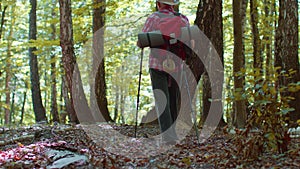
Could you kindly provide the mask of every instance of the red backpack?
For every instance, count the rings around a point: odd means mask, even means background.
[[[184,45],[181,41],[177,40],[181,37],[181,28],[187,26],[183,19],[182,20],[182,15],[179,13],[175,13],[171,14],[159,11],[155,13],[160,17],[160,21],[158,25],[158,28],[161,32],[166,43],[158,48],[163,49],[169,51],[173,53],[179,57],[184,60],[186,56],[184,49]],[[165,55],[162,52],[161,55]]]

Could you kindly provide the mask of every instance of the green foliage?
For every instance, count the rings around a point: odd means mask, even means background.
[[[31,98],[29,90],[31,85],[25,85],[29,82],[28,47],[36,47],[39,61],[40,78],[42,97],[47,112],[47,116],[50,117],[50,100],[51,82],[50,63],[57,63],[57,89],[58,93],[57,98],[59,106],[59,112],[63,112],[64,103],[61,99],[61,77],[63,75],[59,42],[59,6],[57,0],[49,1],[42,0],[38,1],[37,18],[38,33],[36,41],[28,41],[28,14],[30,10],[29,1],[21,0],[7,0],[2,2],[2,7],[8,5],[0,47],[0,70],[1,74],[0,83],[0,89],[1,93],[5,93],[5,68],[10,62],[11,72],[17,80],[16,89],[16,110],[20,110],[24,91],[28,92],[25,108],[25,116],[24,123],[34,123]],[[118,93],[123,95],[125,99],[125,114],[127,121],[133,121],[129,118],[134,117],[136,105],[136,99],[139,69],[140,51],[136,46],[137,33],[140,32],[147,16],[155,10],[155,5],[154,1],[141,0],[112,0],[106,1],[105,24],[105,59],[107,87],[107,96],[111,115],[116,106],[115,97]],[[275,109],[280,107],[280,111],[274,112],[278,117],[281,114],[287,116],[292,109],[288,107],[284,107],[285,103],[278,103],[282,101],[287,102],[292,98],[279,96],[278,91],[285,92],[283,91],[293,92],[299,89],[299,84],[291,84],[285,88],[278,89],[274,86],[276,78],[272,76],[268,83],[271,87],[260,82],[264,78],[253,78],[258,76],[251,73],[251,66],[253,62],[252,53],[252,45],[249,9],[246,17],[245,36],[245,44],[246,66],[241,75],[247,74],[246,81],[246,93],[241,88],[238,93],[232,94],[233,83],[232,77],[233,29],[231,0],[223,0],[224,46],[224,53],[226,84],[225,94],[229,99],[224,103],[227,108],[227,119],[229,122],[232,109],[232,99],[249,99],[250,105],[254,108],[260,109],[256,113],[260,121]],[[72,0],[73,25],[75,48],[75,52],[81,70],[83,75],[83,81],[86,82],[85,87],[88,88],[89,79],[88,72],[92,64],[89,52],[91,52],[90,48],[84,51],[85,46],[92,37],[92,18],[93,8],[101,7],[104,4],[93,4],[93,1]],[[262,44],[273,44],[275,31],[275,23],[277,19],[276,12],[277,7],[270,4],[264,4],[263,1],[258,3],[259,17],[260,24],[258,25],[262,39]],[[147,64],[148,51],[145,51],[143,66],[143,70],[141,94],[140,115],[144,114],[152,108],[153,104],[153,99]],[[191,0],[185,0],[180,3],[180,12],[188,16],[192,25],[195,18],[197,7],[199,1]],[[3,119],[3,107],[10,107],[5,105],[5,97],[3,94],[0,99],[0,115]],[[7,60],[7,45],[11,42],[11,56],[8,63]],[[255,90],[268,94],[261,94],[264,98],[258,100],[259,94],[255,95]],[[55,36],[53,41],[51,26],[53,23],[55,26]],[[269,15],[265,15],[264,8],[269,6]],[[277,103],[275,107],[267,107],[266,105]],[[276,135],[268,134],[263,138],[267,137],[271,138]],[[9,32],[13,31],[13,37],[9,39]],[[278,96],[276,101],[270,96]],[[51,55],[58,56],[52,60]],[[18,118],[19,114],[17,112],[14,118]],[[264,65],[265,69],[271,65]]]
[[[240,72],[250,79],[246,86],[245,90],[239,90],[239,92],[235,94],[234,99],[244,99],[248,101],[250,111],[248,115],[247,125],[245,130],[238,133],[237,144],[240,153],[246,158],[250,157],[255,158],[260,154],[268,150],[281,153],[287,151],[290,139],[288,133],[289,114],[295,109],[289,106],[289,102],[294,99],[287,93],[292,92],[296,92],[300,90],[300,83],[292,83],[287,86],[278,87],[278,81],[281,76],[288,78],[292,75],[282,72],[278,73],[277,69],[270,73],[274,76],[271,76],[267,82],[261,74],[261,70],[255,70],[252,72]]]

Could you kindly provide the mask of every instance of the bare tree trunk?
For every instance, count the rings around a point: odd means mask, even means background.
[[[257,76],[253,77],[255,78],[255,84],[252,85],[261,84],[263,80],[263,61],[261,49],[262,46],[258,26],[259,21],[258,20],[258,7],[257,9],[258,4],[257,0],[251,0],[250,3],[250,12],[251,20],[252,32],[253,50],[253,56],[254,60],[253,65],[254,71],[255,71]],[[259,100],[262,98],[255,98],[254,103],[257,99]],[[248,100],[246,100],[246,106],[248,106]],[[248,109],[248,107],[246,107],[247,112],[249,112]],[[259,89],[255,89],[256,91],[257,93]],[[257,126],[260,124],[256,124]]]
[[[30,62],[29,60],[30,69],[31,85],[32,97],[33,107],[36,119],[36,122],[40,122],[47,121],[46,116],[45,109],[42,103],[41,93],[40,88],[39,76],[38,63],[37,57],[35,53],[36,49],[35,47],[31,47],[29,48],[29,52]],[[30,0],[31,7],[29,22],[29,40],[36,40],[37,32],[36,17],[37,1],[35,0]]]
[[[3,27],[5,23],[5,17],[6,11],[8,7],[9,6],[4,6],[2,11],[2,4],[0,2],[0,9],[2,12],[1,13],[1,18],[0,33],[0,40],[1,42],[2,38]]]
[[[202,85],[203,85],[202,90],[203,88],[202,97],[202,111],[200,120],[199,127],[204,123],[209,111],[210,107],[209,99],[211,96],[211,90],[209,78],[207,72],[207,70],[201,69],[199,68],[203,65],[202,61],[197,58],[197,60],[195,59],[191,59],[190,63],[188,62],[186,63],[190,64],[190,68],[191,68],[195,76],[197,83],[199,83],[201,77],[201,75],[203,80]],[[205,35],[210,39],[210,35],[208,31],[205,31],[211,28],[206,24],[212,20],[207,20],[212,17],[212,9],[211,11],[210,6],[211,4],[207,1],[202,1],[200,0],[198,5],[198,9],[196,15],[195,24],[199,27],[201,31],[203,31]]]
[[[93,44],[93,50],[95,51],[93,54],[93,60],[101,59],[100,62],[93,61],[93,63],[99,63],[99,65],[94,65],[93,68],[98,67],[95,78],[95,83],[93,94],[95,91],[96,100],[103,118],[98,120],[103,121],[112,121],[112,119],[109,113],[107,105],[106,91],[105,74],[105,67],[104,62],[105,64],[104,55],[104,28],[103,28],[105,24],[105,14],[106,4],[105,0],[93,0],[94,4],[95,4],[96,8],[94,8],[93,19],[93,31],[94,35]]]
[[[292,0],[280,0],[279,3],[280,7],[279,8],[279,17],[277,31],[276,29],[275,55],[276,61],[275,59],[276,66],[281,66],[280,72],[282,70],[288,73],[290,73],[291,70],[296,72],[291,77],[287,78],[283,75],[279,80],[280,86],[286,86],[290,83],[296,82],[300,80],[300,72],[298,52],[298,43],[299,39],[298,30],[298,1]],[[296,110],[290,113],[291,126],[297,126],[296,120],[300,119],[300,92],[292,93],[291,91],[286,93],[280,93],[284,96],[290,96],[296,99],[290,102],[290,106]]]
[[[64,76],[63,75],[62,80],[61,95],[64,101],[65,106],[63,107],[62,105],[61,110],[62,113],[60,118],[62,123],[65,124],[66,122],[66,117],[68,116],[70,120],[70,114],[67,112],[71,112],[71,107],[72,107],[69,95],[68,94],[68,88],[66,82],[66,77]],[[62,109],[66,108],[65,109],[65,110]]]
[[[251,22],[252,28],[253,46],[253,53],[254,61],[253,65],[254,69],[259,69],[260,73],[261,72],[263,68],[262,65],[263,63],[261,53],[261,41],[258,26],[258,10],[257,8],[258,4],[257,0],[251,0],[250,3],[250,8]]]
[[[56,61],[57,59],[55,54],[53,52],[51,55],[51,110],[50,110],[53,117],[53,122],[60,122],[58,111],[57,102],[57,91],[56,86],[57,88],[56,77],[57,79],[56,70]],[[51,39],[54,40],[56,39],[56,26],[53,22],[51,25],[52,34],[51,32]],[[57,0],[52,0],[52,4],[54,4],[52,11],[52,17],[55,18],[57,17],[57,15],[55,11],[55,7],[57,3]]]
[[[219,56],[219,58],[214,58],[216,59],[220,59],[223,65],[223,30],[222,7],[222,1],[220,0],[209,0],[207,1],[200,1],[198,7],[197,18],[196,16],[195,24],[199,26],[200,30],[202,30],[204,33],[212,43],[215,49]],[[203,123],[206,119],[208,115],[210,108],[212,95],[210,79],[208,75],[206,69],[206,72],[202,75],[203,77],[203,95],[202,99],[203,103],[203,110],[201,118],[201,123]],[[225,79],[219,79],[219,80],[216,85],[220,86],[221,85],[222,87],[223,81]],[[224,126],[225,122],[223,118],[220,124],[218,125]],[[198,83],[200,79],[196,79]],[[195,65],[191,66],[194,67]]]
[[[120,110],[121,108],[120,113],[119,124],[120,122],[124,124],[125,122],[124,116],[125,108],[125,101],[126,97],[122,91],[121,98],[121,105]]]
[[[264,23],[266,30],[268,30],[264,36],[263,41],[264,39],[264,43],[262,43],[262,51],[265,51],[266,57],[266,62],[265,75],[266,81],[270,81],[270,76],[273,76],[270,73],[273,69],[272,59],[273,61],[272,54],[272,31],[273,33],[272,26],[272,22],[269,20],[272,19],[270,12],[273,13],[274,10],[271,3],[267,0],[264,0],[264,8],[265,16]]]
[[[117,85],[116,90],[115,102],[114,113],[114,117],[113,121],[116,122],[119,117],[120,119],[119,114],[119,107],[120,103],[119,105],[120,95],[119,88]]]
[[[10,86],[11,80],[11,48],[11,42],[8,42],[7,47],[7,51],[6,66],[6,70],[5,87],[5,93],[6,97],[5,104],[6,104],[5,109],[5,124],[10,124],[11,121],[10,120],[11,111],[10,108],[10,102],[11,96],[10,98],[11,90],[11,84]],[[11,29],[10,31],[12,31]]]
[[[22,104],[21,113],[20,122],[18,123],[23,124],[24,115],[25,111],[25,107],[27,95],[27,91],[28,90],[24,91],[23,96],[23,100]],[[27,90],[27,87],[26,88]]]
[[[60,8],[60,45],[62,49],[62,53],[63,55],[62,60],[66,76],[66,80],[68,89],[68,94],[70,94],[70,106],[69,115],[71,123],[77,123],[81,122],[82,123],[89,124],[94,122],[94,120],[89,107],[83,90],[83,86],[79,69],[77,64],[75,55],[74,51],[74,47],[72,21],[72,17],[71,0],[59,0]]]
[[[73,34],[72,21],[71,0],[59,0],[60,8],[60,45],[62,49],[62,60],[65,71],[68,90],[68,92],[70,95],[70,108],[69,112],[70,120],[71,123],[79,123],[79,121],[76,114],[74,106],[74,101],[73,99],[74,95],[72,91],[73,73],[76,62],[76,60],[74,50]]]
[[[234,85],[235,92],[237,92],[244,89],[244,85],[245,81],[244,77],[237,77],[236,74],[244,68],[245,68],[245,58],[243,52],[243,27],[242,16],[243,14],[241,13],[242,9],[242,2],[244,1],[237,0],[233,0],[233,13],[234,35],[234,46],[233,63]],[[244,128],[246,123],[246,107],[245,100],[241,98],[237,98],[235,99],[234,108],[234,113],[235,115],[234,120],[234,125],[239,128]]]
[[[27,94],[28,84],[29,86],[28,81],[25,80],[24,82],[25,86],[25,90],[23,94],[23,100],[22,104],[21,113],[20,122],[18,123],[23,124],[23,122],[25,111],[25,107],[27,96]]]
[[[14,123],[13,124],[16,122],[15,119],[15,103],[16,87],[16,83],[17,79],[15,78],[14,77],[14,82],[13,87],[12,96],[10,108],[10,115],[9,119],[10,123]]]

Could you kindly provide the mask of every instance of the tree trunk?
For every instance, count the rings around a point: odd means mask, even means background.
[[[50,110],[53,117],[53,122],[60,122],[59,117],[57,103],[57,93],[56,84],[57,86],[56,79],[57,75],[56,74],[56,61],[57,59],[55,53],[51,54],[51,110]],[[52,33],[51,40],[55,40],[56,38],[56,24],[52,23],[51,26]],[[55,7],[58,1],[54,0],[52,2],[54,5],[52,11],[52,18],[56,18],[57,16],[56,12],[55,11]],[[54,51],[54,50],[55,49],[51,50]]]
[[[42,103],[39,78],[38,62],[37,57],[35,53],[36,49],[35,47],[31,47],[29,48],[29,52],[30,62],[29,60],[30,70],[31,83],[32,99],[34,112],[35,114],[36,122],[40,122],[47,121],[46,116],[45,109]],[[29,40],[36,40],[37,32],[36,17],[37,1],[35,0],[30,0],[31,8],[30,12],[29,25]]]
[[[120,91],[119,93],[119,88],[117,85],[116,90],[115,102],[114,113],[114,117],[113,121],[116,122],[117,122],[117,119],[120,118],[119,115],[119,107],[120,93],[119,95]]]
[[[122,91],[121,97],[120,114],[119,124],[121,122],[123,124],[125,124],[124,114],[125,112],[125,101],[126,97]]]
[[[26,87],[25,91],[26,90],[25,92],[24,90],[23,96],[23,100],[22,104],[21,113],[20,122],[18,123],[23,124],[23,122],[25,111],[25,107],[27,95],[27,89],[26,91],[27,87]]]
[[[62,49],[62,60],[66,76],[67,87],[70,98],[70,103],[69,112],[70,122],[73,123],[79,123],[79,122],[87,124],[93,123],[94,121],[93,117],[91,113],[83,90],[83,86],[79,69],[76,63],[76,59],[74,51],[74,47],[72,21],[72,17],[71,0],[59,0],[60,8],[60,45]]]
[[[262,46],[263,50],[261,51],[265,51],[266,57],[266,68],[265,75],[266,81],[270,81],[270,76],[273,76],[269,73],[273,70],[272,57],[272,36],[273,28],[271,20],[272,18],[270,14],[270,12],[273,13],[274,8],[270,6],[272,5],[268,0],[264,0],[264,6],[265,18],[263,22],[263,23],[265,26],[266,30],[268,30],[264,36],[263,41],[264,39],[264,43],[262,43]]]
[[[105,24],[105,11],[106,5],[105,0],[93,0],[95,8],[93,10],[93,32],[94,36],[93,41],[93,64],[97,64],[98,65],[93,65],[93,68],[97,68],[95,70],[96,76],[92,76],[95,77],[95,85],[92,85],[92,94],[95,93],[95,97],[101,114],[101,119],[98,119],[98,121],[104,121],[108,122],[113,120],[112,119],[109,113],[107,105],[106,90],[105,74],[105,70],[104,47],[104,28],[103,28]],[[99,62],[95,61],[98,60]]]
[[[6,97],[5,104],[6,104],[5,109],[5,124],[10,124],[11,122],[10,118],[11,114],[10,103],[11,103],[10,99],[12,98],[10,97],[11,91],[11,40],[8,40],[7,47],[7,54],[6,63],[6,67],[5,72],[6,70],[5,87],[5,93]],[[10,35],[9,39],[10,39],[12,34],[12,30],[11,29],[10,31]],[[10,28],[12,29],[12,27]]]
[[[3,27],[5,23],[5,17],[6,11],[8,7],[9,6],[4,6],[2,11],[2,6],[2,5],[0,2],[0,10],[3,12],[1,14],[1,18],[0,33],[0,40],[1,42],[2,38]]]
[[[261,72],[263,68],[262,65],[263,63],[261,53],[261,41],[258,26],[258,10],[257,8],[258,4],[257,0],[251,0],[250,2],[250,6],[251,24],[252,28],[253,46],[253,53],[254,61],[253,65],[254,69],[259,71]]]
[[[286,86],[290,83],[296,82],[300,80],[300,72],[298,52],[298,43],[299,39],[298,30],[298,1],[292,0],[279,0],[279,15],[278,26],[276,32],[275,52],[276,62],[275,60],[276,66],[281,66],[280,72],[282,70],[288,73],[292,70],[296,72],[288,78],[283,76],[281,77],[279,82],[280,86]],[[300,92],[292,93],[291,91],[286,93],[280,93],[284,96],[291,96],[296,99],[290,102],[290,106],[296,110],[290,113],[291,126],[297,126],[296,122],[300,117]]]
[[[244,86],[245,78],[236,76],[238,72],[245,68],[245,58],[243,52],[243,22],[242,22],[244,13],[241,13],[242,9],[242,2],[244,1],[237,0],[233,0],[233,13],[234,35],[234,46],[233,63],[234,85],[235,93],[239,93],[239,91],[243,90]],[[241,98],[235,98],[234,109],[234,125],[239,128],[244,128],[246,123],[246,107],[245,100]],[[237,94],[240,95],[242,94]]]
[[[64,75],[62,78],[61,91],[61,95],[64,101],[64,106],[61,107],[61,112],[64,112],[60,114],[62,115],[61,116],[60,118],[62,123],[65,124],[66,122],[66,117],[68,116],[70,120],[70,113],[67,112],[71,112],[71,107],[72,107],[69,95],[68,94],[68,88],[66,82],[66,78]],[[65,111],[64,109],[65,107]]]
[[[15,122],[15,102],[16,88],[16,84],[17,80],[18,79],[14,78],[14,82],[13,87],[12,96],[10,108],[10,115],[9,119],[10,123],[11,123],[15,124],[16,120]]]
[[[256,86],[256,84],[261,84],[263,81],[263,60],[261,51],[261,42],[260,35],[258,27],[258,22],[259,24],[258,17],[258,7],[257,9],[258,4],[257,0],[251,0],[250,3],[250,12],[251,20],[252,32],[253,50],[253,56],[254,60],[253,65],[254,71],[256,72],[256,76],[254,77],[255,81],[256,82],[252,85]],[[259,98],[255,98],[254,102],[257,100],[261,100],[263,96],[259,95]],[[255,89],[256,94],[259,90],[260,89]],[[249,107],[246,107],[247,113],[248,112],[250,112],[247,109]],[[257,126],[260,124],[256,124]]]
[[[197,15],[195,22],[195,24],[199,26],[199,27],[211,42],[219,56],[220,57],[215,59],[220,59],[223,65],[223,30],[222,7],[222,1],[220,0],[209,0],[207,1],[200,1],[198,6]],[[206,119],[208,115],[210,108],[212,95],[210,79],[208,75],[206,69],[206,71],[203,75],[203,95],[202,99],[203,103],[203,110],[201,118],[201,123],[205,122]],[[217,79],[219,80],[216,85],[222,85],[224,79]],[[202,74],[195,76],[198,83]],[[225,123],[224,119],[222,118],[221,122],[219,125],[223,126]],[[192,68],[196,66],[198,66],[194,64],[192,64]],[[202,73],[203,69],[202,71],[201,69],[199,73]],[[221,91],[219,92],[222,92],[222,88]]]
[[[76,114],[74,106],[74,101],[73,99],[74,95],[72,91],[73,76],[73,72],[75,67],[76,61],[74,50],[72,20],[71,0],[59,0],[60,8],[60,45],[62,49],[62,60],[65,72],[68,92],[69,95],[70,93],[70,106],[69,110],[70,122],[73,123],[79,123],[79,121]]]
[[[10,122],[10,107],[9,109],[10,101],[10,84],[9,86],[11,79],[11,45],[12,31],[13,31],[12,27],[13,23],[11,23],[9,32],[10,31],[8,39],[7,48],[6,69],[5,67],[5,71],[6,73],[5,82],[5,94],[6,98],[5,103],[6,104],[4,112],[5,112],[4,119],[5,124],[9,124]],[[5,16],[6,10],[8,6],[4,6],[4,8],[2,12],[1,24],[0,31],[0,42],[2,37],[2,32],[5,21]],[[0,5],[1,9],[2,11],[1,3]]]

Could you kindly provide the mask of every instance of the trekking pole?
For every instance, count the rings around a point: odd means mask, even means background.
[[[197,140],[198,144],[200,144],[199,139],[199,134],[197,126],[197,120],[196,115],[193,109],[191,96],[189,86],[187,79],[186,74],[184,67],[184,64],[182,70],[185,82],[186,88],[188,94],[190,105],[192,116],[193,121],[194,125],[195,133],[196,131]]]
[[[141,84],[142,66],[143,57],[144,51],[143,53],[144,49],[142,47],[141,51],[141,55],[140,66],[139,77],[138,88],[137,101],[136,112],[135,127],[135,131],[134,136],[136,139],[137,133],[138,117],[139,103],[140,88]]]

